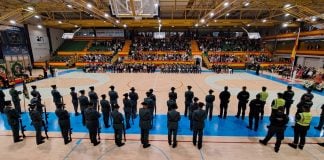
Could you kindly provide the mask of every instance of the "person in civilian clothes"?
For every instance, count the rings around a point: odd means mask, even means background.
[[[204,103],[200,102],[198,104],[199,108],[193,112],[192,118],[193,120],[193,143],[196,147],[197,137],[198,134],[198,149],[200,149],[202,148],[203,130],[205,126],[205,122],[204,122],[207,117],[206,111],[202,109],[204,105]]]
[[[176,103],[175,103],[171,105],[171,109],[172,110],[168,111],[167,115],[168,123],[167,121],[168,133],[168,142],[170,146],[171,144],[174,149],[177,145],[177,138],[178,124],[179,120],[180,122],[181,117],[179,112],[175,110],[177,109],[177,107]],[[173,136],[173,142],[171,137],[171,136]]]

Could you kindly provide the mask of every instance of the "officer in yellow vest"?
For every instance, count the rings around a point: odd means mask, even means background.
[[[262,121],[264,113],[264,109],[266,102],[267,99],[269,95],[268,96],[268,92],[266,92],[267,88],[263,86],[262,88],[262,92],[258,93],[259,95],[260,93],[260,99],[263,103],[260,109],[261,116],[260,120],[261,119]]]
[[[273,100],[271,106],[272,110],[271,111],[271,115],[275,113],[275,111],[276,113],[279,107],[284,107],[285,105],[285,100],[283,98],[283,94],[281,93],[277,93],[278,98]]]
[[[305,144],[305,138],[307,134],[308,128],[309,130],[311,119],[312,121],[312,116],[310,112],[310,108],[306,106],[303,106],[302,108],[302,112],[296,115],[295,120],[296,121],[294,129],[294,139],[293,143],[289,143],[288,145],[293,148],[296,149],[297,149],[297,144],[298,148],[302,150]],[[298,144],[298,142],[299,142],[299,146]],[[300,140],[300,143],[299,141]]]

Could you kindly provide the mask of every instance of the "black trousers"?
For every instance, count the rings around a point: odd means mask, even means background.
[[[82,120],[83,127],[85,124],[85,115],[84,110],[81,110]]]
[[[110,113],[107,111],[102,111],[103,116],[103,120],[105,127],[108,127],[109,125],[109,119]]]
[[[124,130],[120,129],[114,129],[115,143],[116,145],[120,145],[122,142],[122,136],[123,132],[122,131]]]
[[[20,101],[13,101],[14,107],[17,111],[20,115],[21,113],[21,108]]]
[[[69,140],[69,136],[70,128],[69,128],[65,126],[61,126],[60,124],[61,133],[64,140],[64,142],[68,142]]]
[[[249,114],[249,127],[252,128],[253,124],[253,120],[254,122],[254,129],[257,130],[258,129],[259,119],[259,113],[255,114]]]
[[[131,99],[132,116],[135,120],[136,117],[137,111],[137,101],[132,101]]]
[[[194,129],[193,132],[193,143],[196,144],[197,140],[197,134],[198,136],[198,148],[201,148],[202,146],[203,133],[203,129]]]
[[[89,136],[91,143],[97,143],[97,138],[98,128],[92,128],[87,130],[89,130]]]
[[[169,144],[172,144],[173,141],[173,144],[177,144],[177,129],[168,129],[168,140]]]
[[[19,124],[14,124],[16,125],[11,125],[11,129],[13,134],[13,138],[14,142],[17,142],[19,139]]]
[[[213,103],[206,103],[206,107],[207,117],[209,113],[209,119],[211,120],[212,119],[213,111]]]
[[[261,120],[263,119],[264,113],[264,109],[266,102],[263,102],[263,103],[260,108]]]
[[[125,112],[126,126],[128,129],[130,126],[130,124],[131,112]]]
[[[189,111],[189,107],[192,102],[185,102],[185,107],[184,116],[187,117]]]
[[[242,111],[242,119],[246,118],[245,117],[246,103],[244,102],[240,102],[239,100],[238,107],[237,115],[235,116],[239,117],[241,114]]]
[[[324,115],[320,116],[320,120],[318,126],[317,127],[321,129],[323,128],[324,120],[324,116],[322,116]]]
[[[220,117],[222,117],[226,118],[227,115],[228,103],[220,103]]]
[[[286,114],[287,115],[289,115],[290,111],[290,108],[292,104],[293,103],[289,102],[286,101],[284,106]]]
[[[39,144],[42,140],[42,136],[41,132],[42,126],[40,125],[33,125],[35,129],[36,133],[36,143]]]
[[[74,109],[75,113],[79,112],[78,111],[78,101],[72,101],[72,102]]]
[[[145,145],[149,144],[149,129],[141,129],[141,142],[144,146]]]
[[[307,132],[309,128],[309,126],[302,126],[296,123],[294,129],[294,139],[293,143],[297,145],[299,141],[299,146],[304,146],[305,144]]]
[[[266,143],[275,135],[276,135],[276,139],[275,148],[278,149],[280,148],[281,142],[284,138],[284,132],[285,128],[281,127],[278,127],[270,126],[267,134],[264,140],[262,141],[265,143]]]

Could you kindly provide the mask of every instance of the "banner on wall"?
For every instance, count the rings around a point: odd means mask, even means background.
[[[28,50],[27,46],[23,45],[3,45],[2,47],[2,51],[3,55],[14,55],[21,54],[25,55],[23,54],[27,54],[29,53]]]

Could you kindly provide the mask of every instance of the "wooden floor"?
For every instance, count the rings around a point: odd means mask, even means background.
[[[324,148],[317,145],[315,143],[324,142],[322,130],[321,137],[307,138],[307,143],[303,151],[289,148],[287,144],[283,144],[278,154],[273,151],[274,143],[264,146],[258,143],[259,137],[204,136],[203,148],[199,150],[192,145],[191,136],[178,135],[179,145],[175,150],[167,144],[167,135],[154,135],[150,136],[152,147],[144,150],[140,144],[139,134],[127,135],[128,140],[125,146],[119,148],[114,145],[113,134],[103,134],[101,144],[95,147],[90,144],[87,133],[74,133],[72,143],[64,145],[63,140],[58,132],[51,132],[49,137],[52,137],[43,144],[38,146],[35,143],[35,132],[27,132],[27,137],[23,142],[15,144],[12,141],[11,132],[0,129],[0,158],[13,160],[18,159],[71,159],[88,160],[97,159],[142,160],[148,159],[159,160],[169,159],[178,160],[207,160],[222,159],[227,160],[236,159],[292,159],[296,160],[317,159],[324,159]],[[135,87],[140,96],[140,100],[143,100],[146,91],[152,88],[157,97],[157,114],[166,114],[167,109],[166,102],[171,86],[175,87],[178,94],[178,100],[179,110],[183,115],[184,107],[184,92],[187,90],[186,85],[192,85],[192,90],[199,99],[203,101],[209,89],[213,89],[216,96],[217,97],[225,85],[229,86],[229,90],[232,95],[230,102],[228,114],[232,115],[236,114],[237,108],[237,102],[236,95],[240,91],[242,86],[246,86],[253,99],[260,90],[262,86],[267,86],[270,94],[266,107],[266,114],[270,114],[270,104],[277,92],[285,91],[286,85],[247,73],[241,72],[230,75],[224,74],[205,73],[201,74],[168,74],[156,73],[152,74],[140,73],[134,74],[124,73],[120,74],[112,73],[83,73],[79,71],[61,71],[58,77],[27,84],[29,91],[31,85],[37,85],[49,112],[53,112],[55,108],[52,101],[50,85],[56,84],[63,97],[68,111],[73,112],[69,92],[72,85],[77,91],[84,88],[87,92],[89,86],[95,86],[95,90],[98,95],[107,94],[110,85],[114,85],[116,90],[119,94],[119,104],[122,104],[122,94],[128,92],[131,87]],[[318,116],[320,113],[320,107],[324,100],[323,96],[315,94],[314,103],[312,110],[313,115]],[[301,89],[294,88],[295,94],[295,99],[299,99],[305,91]],[[219,109],[219,100],[217,98],[214,107],[214,115],[218,115]],[[290,143],[293,137],[286,137],[284,143]],[[6,99],[11,99],[6,89]],[[295,114],[295,105],[290,112]],[[241,132],[238,130],[233,130],[233,132]],[[16,89],[21,90],[21,85]],[[23,106],[24,102],[22,99],[21,103]],[[29,100],[24,103],[27,105]],[[275,138],[270,141],[274,142]]]

